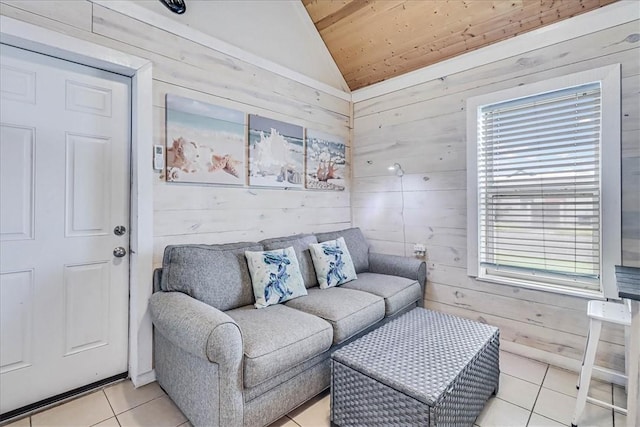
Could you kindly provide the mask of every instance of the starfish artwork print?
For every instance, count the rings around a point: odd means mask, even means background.
[[[180,182],[244,185],[246,180],[246,150],[245,140],[246,136],[245,113],[235,110],[173,95],[167,93],[166,103],[167,181]]]

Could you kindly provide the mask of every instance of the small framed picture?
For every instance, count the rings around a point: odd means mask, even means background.
[[[303,127],[255,115],[249,115],[249,185],[258,186],[297,188],[304,188],[304,148]]]
[[[246,133],[245,116],[243,112],[169,94],[166,95],[167,181],[180,182],[245,185],[246,160],[245,137]]]
[[[307,128],[306,135],[306,162],[305,185],[307,189],[328,190],[341,191],[345,189],[346,147],[343,139],[336,136],[313,130]]]

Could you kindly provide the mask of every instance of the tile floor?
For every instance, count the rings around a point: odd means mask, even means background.
[[[500,358],[501,368],[500,390],[497,396],[491,399],[475,422],[478,427],[512,427],[519,426],[540,427],[569,426],[575,402],[577,374],[505,352],[501,352]],[[190,423],[158,385],[153,383],[135,390],[130,381],[123,381],[50,409],[10,423],[5,427],[35,427],[46,426],[87,427],[91,426],[102,427],[191,427]],[[320,427],[329,426],[329,395],[328,390],[274,423],[269,427]],[[607,409],[588,403],[581,427],[593,426],[604,427],[625,427],[626,417]],[[592,383],[591,396],[626,407],[626,396],[622,388],[609,384],[596,382]]]

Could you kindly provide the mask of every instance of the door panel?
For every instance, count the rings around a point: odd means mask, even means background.
[[[65,267],[64,281],[65,287],[65,356],[108,344],[108,333],[109,293],[110,284],[109,275],[109,261],[105,262],[70,266]]]
[[[0,320],[4,326],[0,344],[0,359],[2,363],[0,367],[0,374],[29,366],[31,362],[31,354],[33,303],[33,270],[3,273],[0,290]]]
[[[33,238],[33,230],[34,214],[33,207],[35,166],[34,161],[34,129],[0,124],[0,138],[3,142],[0,147],[0,168],[3,178],[6,174],[12,178],[0,180],[0,241],[9,240],[24,240]]]
[[[105,235],[109,234],[109,210],[111,191],[110,181],[103,178],[109,175],[111,169],[109,151],[111,140],[102,137],[67,134],[66,151],[67,155],[66,164],[66,225],[66,236],[80,236]]]
[[[111,117],[112,99],[112,93],[110,89],[99,87],[86,85],[81,82],[67,80],[66,85],[66,108],[70,111],[75,111],[104,116]]]
[[[129,233],[117,237],[113,232],[114,226],[129,224],[130,79],[125,77],[0,44],[0,131],[1,177],[0,282],[2,310],[0,364],[0,412],[6,412],[126,371],[128,346],[128,297],[129,259],[113,257],[113,249],[118,246],[129,247]]]
[[[12,100],[34,104],[35,104],[35,72],[12,67],[2,64],[0,67],[0,74],[1,78],[0,82],[2,99]]]

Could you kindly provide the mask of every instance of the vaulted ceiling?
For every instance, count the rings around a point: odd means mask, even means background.
[[[582,13],[612,3],[617,0],[301,0],[351,90],[358,89],[438,62]]]

